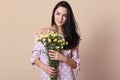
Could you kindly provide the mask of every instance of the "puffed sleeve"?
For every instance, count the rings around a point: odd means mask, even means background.
[[[36,35],[35,34],[34,45],[31,58],[30,59],[30,66],[33,66],[35,64],[34,61],[37,57],[38,58],[40,59],[40,54],[41,52],[40,47],[41,49],[41,45],[38,41],[39,37],[40,36]]]
[[[80,64],[79,51],[79,46],[75,47],[77,48],[72,49],[72,59],[76,61],[77,65],[77,69],[76,67],[77,72],[77,74],[80,69]]]

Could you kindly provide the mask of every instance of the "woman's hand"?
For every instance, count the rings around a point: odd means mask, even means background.
[[[52,60],[65,61],[66,57],[64,55],[57,51],[53,50],[49,50],[48,53],[51,60]]]
[[[59,52],[54,50],[49,50],[48,52],[50,59],[54,60],[63,61],[69,65],[73,68],[76,68],[77,66],[77,65],[76,61],[66,56],[65,56]]]
[[[44,65],[43,70],[51,77],[55,77],[57,74],[57,70],[53,67],[48,66],[50,65]]]
[[[43,70],[51,77],[55,77],[57,75],[57,71],[54,67],[50,67],[50,66],[45,64],[41,61],[40,60],[39,58],[36,58],[34,62],[35,62],[35,64]]]

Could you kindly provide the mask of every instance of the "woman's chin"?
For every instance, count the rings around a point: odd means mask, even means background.
[[[58,24],[55,26],[61,27],[62,25],[63,24]]]

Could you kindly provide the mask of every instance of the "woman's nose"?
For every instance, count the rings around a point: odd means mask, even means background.
[[[63,20],[63,16],[61,14],[60,19],[61,20]]]

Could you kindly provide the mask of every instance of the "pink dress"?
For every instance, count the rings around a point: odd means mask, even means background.
[[[34,60],[37,58],[39,58],[43,63],[48,65],[49,63],[48,59],[48,55],[47,54],[46,55],[47,51],[42,43],[38,42],[37,41],[39,37],[39,36],[36,35],[35,38],[34,42],[34,46],[32,56],[30,62],[31,66],[35,65],[34,64]],[[57,80],[76,80],[75,77],[74,73],[72,68],[64,62],[60,61],[59,60],[57,69],[58,73],[57,76]],[[78,51],[78,47],[72,50],[63,50],[62,53],[64,55],[71,58],[76,61],[77,65],[77,72],[80,68],[80,61]],[[41,79],[44,80],[50,80],[50,78],[41,68]]]

